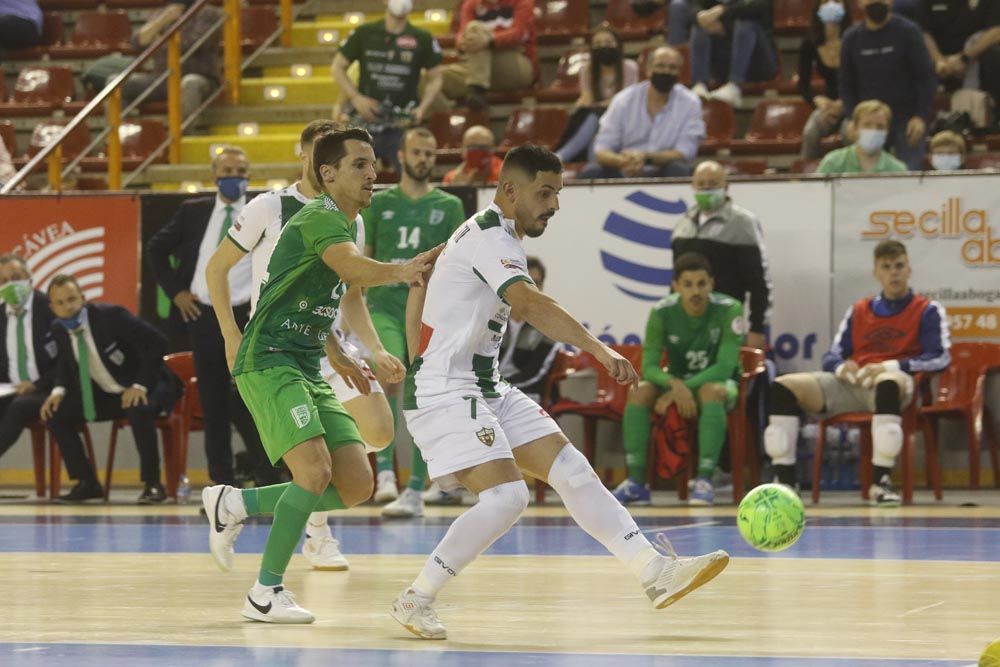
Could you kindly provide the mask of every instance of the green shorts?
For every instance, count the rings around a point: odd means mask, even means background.
[[[376,310],[371,312],[372,323],[382,344],[388,352],[402,361],[405,366],[409,366],[407,351],[405,324],[406,323],[385,313]]]
[[[235,379],[240,393],[254,419],[265,450],[272,464],[276,463],[289,451],[299,444],[317,436],[322,436],[327,446],[331,450],[353,443],[363,442],[355,421],[336,398],[329,385],[318,376],[314,379],[306,376],[298,369],[290,366],[277,366],[238,374]]]

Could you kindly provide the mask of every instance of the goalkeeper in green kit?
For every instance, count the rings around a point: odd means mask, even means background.
[[[698,419],[698,473],[689,503],[696,505],[711,505],[715,499],[711,479],[726,436],[726,413],[735,403],[739,386],[735,380],[745,327],[741,303],[727,296],[713,291],[714,283],[711,267],[705,257],[696,253],[686,253],[674,261],[673,293],[658,302],[650,312],[643,345],[642,366],[643,381],[630,392],[623,420],[628,477],[613,493],[623,505],[649,505],[651,493],[645,483],[651,411],[662,416],[672,404],[683,419]],[[668,367],[661,367],[664,350],[668,359]]]
[[[435,164],[436,140],[427,128],[415,127],[406,132],[399,155],[402,171],[399,185],[373,195],[371,206],[361,213],[365,224],[366,255],[383,263],[402,263],[448,240],[452,232],[467,219],[461,200],[429,185]],[[379,503],[390,502],[382,511],[386,517],[407,518],[422,516],[427,468],[415,444],[412,449],[412,471],[407,488],[399,496],[393,465],[394,443],[377,453],[377,479],[374,500]],[[398,359],[408,360],[405,330],[405,315],[408,287],[405,283],[370,288],[366,295],[371,318],[383,346]],[[398,398],[400,385],[382,381],[395,423],[398,415]],[[428,493],[437,503],[460,502],[460,496],[432,488]],[[376,365],[375,372],[382,375]]]

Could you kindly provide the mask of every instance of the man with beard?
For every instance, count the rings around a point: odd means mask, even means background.
[[[429,181],[435,165],[436,139],[427,128],[418,127],[408,130],[404,137],[399,159],[403,169],[399,185],[374,195],[371,206],[361,213],[365,223],[366,254],[380,262],[395,263],[403,262],[446,241],[465,218],[463,206],[458,198],[431,186]],[[393,467],[394,443],[377,453],[377,484],[374,500],[379,503],[389,502],[382,512],[386,516],[404,518],[422,516],[424,501],[422,495],[426,478],[426,465],[415,446],[412,451],[412,471],[407,489],[400,496]],[[372,288],[367,291],[368,307],[382,345],[396,358],[406,360],[405,311],[408,287],[402,283]],[[385,392],[390,399],[394,425],[398,414],[398,396],[400,385],[385,383]],[[431,489],[429,501],[447,504],[458,501],[456,496],[443,496],[435,489]],[[373,360],[380,374],[378,359]]]

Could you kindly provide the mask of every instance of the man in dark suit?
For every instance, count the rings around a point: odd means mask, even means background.
[[[0,455],[6,452],[18,439],[25,427],[39,416],[39,411],[52,386],[56,365],[57,348],[51,332],[52,317],[47,296],[43,293],[33,289],[30,272],[24,260],[16,254],[0,255],[0,297],[7,305],[0,308],[0,382],[12,384],[15,392],[0,399]]]
[[[185,201],[170,222],[158,231],[148,242],[146,252],[155,279],[175,304],[188,327],[204,416],[205,444],[209,475],[215,484],[234,484],[234,476],[230,421],[234,423],[250,454],[258,481],[266,485],[280,481],[264,455],[256,427],[244,403],[234,388],[226,359],[224,339],[210,300],[205,272],[208,261],[244,207],[249,165],[245,152],[237,147],[226,147],[212,161],[212,170],[219,190],[217,196],[196,198]],[[229,274],[234,314],[240,329],[244,328],[249,318],[252,278],[249,254]],[[176,258],[176,265],[171,264],[170,256]]]
[[[161,503],[166,499],[161,480],[155,421],[158,415],[170,413],[183,390],[181,380],[165,365],[166,338],[152,326],[120,306],[87,302],[77,282],[72,276],[61,274],[52,279],[48,289],[50,305],[56,319],[52,331],[59,349],[55,385],[40,411],[59,446],[69,474],[78,484],[60,500],[73,502],[102,497],[102,488],[85,455],[78,431],[79,423],[126,418],[130,423],[139,454],[144,489],[138,500],[139,504]]]

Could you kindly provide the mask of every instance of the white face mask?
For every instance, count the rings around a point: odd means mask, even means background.
[[[859,135],[857,143],[861,147],[863,151],[869,154],[875,154],[883,149],[887,135],[887,131],[883,130],[867,129],[861,129]]]
[[[388,0],[387,10],[389,14],[397,18],[404,18],[411,12],[413,5],[413,0]]]
[[[941,171],[946,171],[959,170],[961,167],[962,158],[960,154],[931,154],[930,160],[934,170]]]

